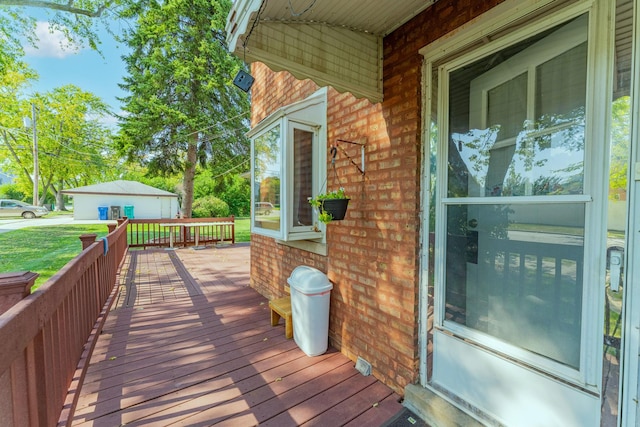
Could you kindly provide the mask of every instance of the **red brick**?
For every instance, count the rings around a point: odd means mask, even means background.
[[[325,257],[276,243],[273,239],[252,234],[251,285],[268,297],[282,296],[287,277],[300,264],[311,265],[327,273],[334,286],[331,296],[330,342],[354,361],[359,355],[371,362],[374,375],[402,394],[404,386],[418,379],[418,309],[420,226],[421,110],[422,57],[417,50],[504,1],[440,0],[386,37],[383,44],[384,61],[383,74],[384,102],[373,105],[365,99],[356,99],[352,95],[329,90],[327,112],[329,146],[337,139],[365,142],[366,172],[364,177],[343,154],[339,153],[336,166],[340,181],[352,198],[346,220],[328,225],[327,238],[329,256]],[[319,88],[310,80],[299,81],[287,72],[274,72],[261,64],[252,64],[252,73],[256,78],[252,91],[252,122],[253,126],[279,107],[305,98]],[[343,143],[343,148],[356,163],[360,162],[360,149]],[[433,318],[428,318],[428,329],[432,328]],[[428,343],[429,354],[433,345]]]

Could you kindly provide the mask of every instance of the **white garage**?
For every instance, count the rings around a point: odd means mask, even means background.
[[[131,218],[148,219],[173,218],[179,213],[178,195],[173,193],[152,187],[135,181],[118,180],[109,182],[63,190],[62,193],[73,197],[74,213],[74,219],[82,220],[91,219],[116,219],[123,216],[127,216]]]

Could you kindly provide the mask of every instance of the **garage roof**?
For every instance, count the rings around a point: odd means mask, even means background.
[[[134,196],[153,196],[176,197],[179,195],[163,190],[135,181],[118,180],[115,181],[80,187],[60,191],[64,194],[75,195],[104,194]]]

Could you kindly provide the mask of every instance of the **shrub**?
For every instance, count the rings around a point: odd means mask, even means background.
[[[230,210],[228,204],[215,196],[206,196],[194,200],[192,211],[192,217],[196,218],[219,217],[225,217],[229,216]]]
[[[223,191],[223,192],[219,194],[220,198],[226,202],[229,206],[232,214],[238,217],[246,217],[250,215],[250,207],[251,191],[249,181],[240,177],[236,177]]]
[[[16,184],[4,184],[0,186],[0,198],[4,198],[16,200],[25,200],[25,194],[21,192]]]

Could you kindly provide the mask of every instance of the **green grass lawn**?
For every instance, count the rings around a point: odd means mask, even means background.
[[[235,238],[236,242],[250,242],[250,218],[236,218],[234,222],[235,222]]]
[[[108,234],[107,226],[103,224],[93,225],[59,225],[25,228],[0,234],[0,273],[24,271],[30,271],[41,274],[36,281],[34,289],[43,283],[82,251],[82,247],[79,238],[80,234],[95,233],[99,238]],[[235,226],[236,242],[250,242],[250,222],[248,218],[235,219]]]
[[[58,225],[38,227],[31,227],[12,231],[0,234],[0,272],[32,271],[41,275],[35,282],[36,287],[43,283],[82,251],[82,246],[78,236],[87,233],[94,233],[101,237],[105,236],[108,231],[106,225]]]

